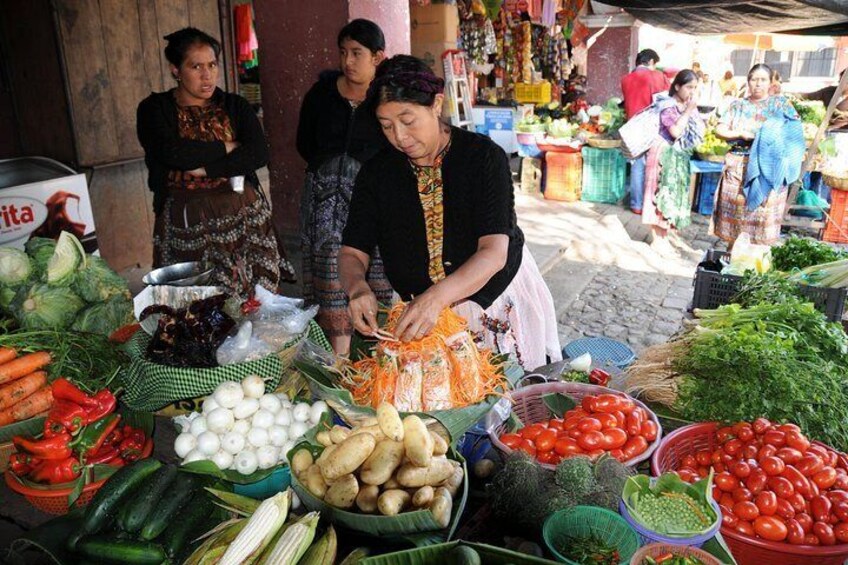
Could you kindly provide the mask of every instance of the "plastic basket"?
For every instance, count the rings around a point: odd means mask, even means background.
[[[705,565],[722,565],[721,561],[714,556],[701,549],[674,544],[656,543],[643,546],[631,557],[630,565],[642,565],[643,560],[647,557],[655,558],[670,553],[676,556],[697,558]]]
[[[622,463],[626,466],[634,466],[643,461],[647,460],[659,445],[662,437],[662,427],[656,415],[643,403],[622,392],[605,387],[581,383],[567,382],[550,382],[542,384],[526,386],[510,393],[512,401],[510,410],[519,418],[524,425],[528,425],[549,419],[551,413],[542,399],[543,395],[559,393],[573,398],[579,403],[585,396],[603,394],[613,394],[631,399],[637,405],[646,410],[652,420],[656,423],[658,431],[657,439],[650,443],[644,453]],[[500,441],[500,437],[506,430],[506,421],[509,415],[501,413],[497,406],[486,416],[486,427],[492,444],[499,450],[508,454],[514,451]],[[543,468],[554,470],[556,465],[540,463]]]
[[[714,207],[714,200],[719,181],[721,177],[721,173],[699,173],[698,188],[699,197],[698,204],[698,213],[704,215],[712,215]]]
[[[716,514],[717,518],[716,522],[706,533],[696,536],[686,538],[678,537],[674,538],[661,535],[638,523],[630,514],[623,500],[619,503],[620,513],[627,523],[638,533],[643,544],[655,543],[668,544],[677,544],[694,547],[700,547],[709,540],[714,537],[719,530],[722,522],[721,516],[721,511],[718,504],[715,500],[710,499],[710,503]]]
[[[534,84],[520,82],[515,84],[515,93],[514,97],[517,102],[522,103],[546,104],[551,102],[552,92],[552,88],[550,82],[542,82]]]
[[[601,149],[584,146],[581,151],[583,158],[583,185],[582,200],[590,202],[603,203],[617,203],[623,199],[627,191],[626,178],[626,160],[618,149]]]
[[[62,515],[69,511],[68,498],[74,487],[53,488],[49,487],[41,488],[34,488],[23,484],[13,477],[10,470],[6,470],[4,474],[7,486],[13,491],[24,496],[29,503],[37,509],[49,514]],[[82,492],[74,504],[78,507],[86,506],[100,488],[109,478],[84,485]],[[153,451],[153,439],[148,438],[142,451],[141,458],[149,458]]]
[[[723,526],[720,531],[738,565],[842,565],[848,557],[848,544],[828,546],[792,545],[781,542],[773,542],[747,536]],[[652,473],[657,475],[677,468],[683,457],[702,449],[712,450],[718,445],[715,435],[718,425],[715,421],[684,426],[668,435],[653,455],[651,465]],[[820,442],[812,442],[822,446]]]
[[[694,284],[693,308],[704,309],[714,309],[731,302],[734,296],[738,293],[742,280],[741,276],[723,274],[700,267],[697,268]],[[839,322],[842,318],[848,289],[835,289],[805,285],[799,285],[801,293],[807,298],[832,321]],[[715,250],[707,250],[702,261],[717,262],[726,255],[726,252]]]
[[[831,206],[823,234],[822,240],[835,243],[848,243],[848,213],[846,213],[846,207],[848,207],[848,193],[844,190],[833,190],[831,193]]]
[[[563,349],[563,356],[573,359],[585,353],[589,353],[595,363],[602,365],[611,364],[621,369],[625,369],[635,360],[636,356],[632,349],[624,343],[604,337],[578,338],[568,343]]]
[[[545,157],[544,192],[545,199],[570,202],[580,200],[582,188],[582,156],[578,153],[547,153]]]
[[[596,536],[617,549],[622,563],[627,563],[638,549],[640,544],[636,533],[622,517],[613,512],[603,508],[586,506],[577,506],[570,509],[557,511],[547,518],[543,527],[543,538],[549,550],[559,562],[579,565],[561,554],[559,550],[566,544],[569,538]]]
[[[279,467],[266,477],[253,483],[243,484],[233,483],[233,490],[237,494],[257,499],[265,499],[285,490],[291,485],[291,473],[289,465]]]

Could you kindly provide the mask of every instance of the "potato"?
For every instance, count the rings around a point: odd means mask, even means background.
[[[350,434],[350,429],[345,427],[336,425],[329,431],[329,438],[333,444],[338,444],[344,441]]]
[[[447,489],[440,487],[435,491],[433,500],[429,507],[429,509],[438,525],[442,528],[447,528],[450,523],[453,499]]]
[[[379,419],[375,416],[368,416],[361,419],[356,425],[356,427],[369,427],[373,426],[378,425]]]
[[[299,449],[293,456],[290,464],[291,470],[296,477],[300,477],[303,472],[304,472],[314,463],[312,453],[306,449]]]
[[[435,456],[445,455],[448,450],[448,444],[446,440],[439,434],[431,431],[430,434],[433,440],[434,445],[433,454]]]
[[[356,477],[352,474],[346,474],[333,483],[326,492],[324,497],[324,501],[332,506],[345,509],[352,508],[359,493],[359,485]]]
[[[323,430],[316,434],[316,439],[322,446],[328,447],[332,445],[333,443],[327,430]]]
[[[404,431],[403,424],[397,411],[394,406],[384,401],[377,407],[377,417],[380,429],[387,437],[395,441],[402,441],[404,436]]]
[[[432,458],[434,443],[432,438],[426,426],[418,416],[414,415],[409,415],[403,420],[404,432],[404,441],[405,454],[414,465],[421,467],[428,467]]]
[[[420,467],[410,464],[404,465],[399,468],[397,472],[396,478],[399,484],[404,487],[420,487],[428,485],[432,486],[436,486],[450,478],[454,472],[454,467],[444,456],[432,458],[431,463],[428,467]]]
[[[394,489],[385,491],[378,497],[377,505],[380,513],[386,516],[393,516],[401,513],[411,500],[411,495],[403,490]]]
[[[428,507],[432,501],[434,496],[434,488],[430,485],[419,488],[412,497],[412,503],[414,507],[419,508]]]
[[[370,485],[365,485],[360,488],[359,493],[356,498],[356,504],[361,512],[372,514],[377,511],[377,503],[380,492],[378,486]]]
[[[382,485],[391,478],[397,468],[400,466],[404,448],[402,442],[385,439],[379,442],[369,458],[365,461],[360,470],[360,477],[363,482],[370,485]]]
[[[381,486],[385,490],[401,489],[401,485],[396,480],[395,476],[393,476]]]
[[[330,445],[325,447],[315,462],[316,464],[321,465],[325,462],[337,447],[336,445]]]
[[[327,481],[334,481],[343,476],[354,472],[364,463],[374,450],[376,446],[376,439],[371,434],[358,434],[350,436],[341,443],[336,445],[334,450],[323,462],[319,463],[322,474]]]
[[[327,490],[327,485],[317,464],[313,464],[306,470],[304,482],[306,487],[309,492],[319,499],[323,499]]]
[[[372,425],[356,428],[351,431],[350,435],[365,434],[371,434],[378,442],[386,438],[379,425],[375,424]]]
[[[455,497],[457,494],[463,483],[464,477],[463,467],[459,466],[454,468],[452,474],[441,486],[447,489],[451,496]]]

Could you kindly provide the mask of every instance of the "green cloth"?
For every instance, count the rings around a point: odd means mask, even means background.
[[[691,172],[690,165],[691,151],[682,151],[671,146],[663,148],[660,158],[661,170],[657,188],[656,201],[657,210],[677,229],[683,229],[691,223],[689,194],[690,176]]]

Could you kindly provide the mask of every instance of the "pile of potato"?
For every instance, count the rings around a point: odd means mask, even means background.
[[[440,527],[445,528],[449,525],[454,498],[463,482],[464,474],[461,463],[447,459],[448,443],[439,435],[430,431],[419,417],[411,414],[402,420],[394,407],[386,402],[377,408],[377,417],[352,429],[339,426],[319,432],[315,439],[325,447],[316,460],[307,448],[296,451],[290,463],[292,472],[311,494],[332,506],[347,510],[356,507],[363,513],[393,516],[405,511],[429,509]]]

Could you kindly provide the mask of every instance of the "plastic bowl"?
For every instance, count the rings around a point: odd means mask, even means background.
[[[620,514],[626,521],[639,535],[643,544],[652,543],[674,544],[695,547],[699,548],[710,539],[714,537],[721,527],[721,512],[717,502],[711,499],[710,502],[716,514],[717,518],[716,522],[706,533],[696,536],[686,538],[682,537],[667,537],[657,533],[636,522],[634,518],[630,515],[626,505],[622,499],[619,506]]]
[[[643,560],[647,557],[657,558],[657,557],[671,553],[676,556],[697,558],[706,565],[722,565],[722,563],[714,556],[701,549],[674,544],[653,543],[642,547],[631,558],[630,565],[642,565]]]
[[[233,484],[235,494],[237,494],[257,499],[265,499],[285,490],[291,485],[291,473],[290,469],[287,465],[279,467],[266,477],[253,483],[245,484]]]
[[[605,542],[616,547],[619,552],[622,563],[627,563],[638,549],[640,544],[636,533],[621,516],[609,510],[597,507],[583,506],[577,506],[569,509],[557,511],[547,518],[543,527],[543,536],[546,546],[559,562],[579,565],[564,556],[559,552],[568,538],[596,536]]]

